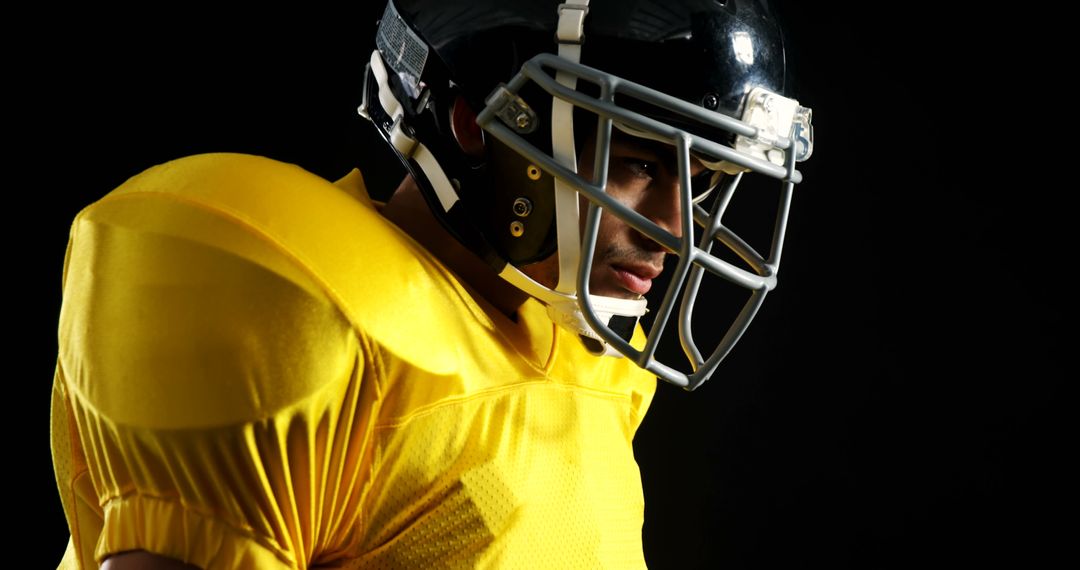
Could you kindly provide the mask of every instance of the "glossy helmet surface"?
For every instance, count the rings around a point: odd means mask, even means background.
[[[500,276],[545,304],[552,320],[576,333],[593,353],[626,356],[663,379],[692,390],[708,378],[741,335],[775,284],[791,195],[801,176],[794,165],[812,153],[811,111],[785,96],[786,69],[782,33],[765,0],[567,0],[390,0],[383,15],[367,74],[361,114],[368,117],[414,175],[434,214],[455,237],[485,260]],[[628,342],[647,305],[645,299],[620,299],[589,294],[589,279],[601,215],[614,215],[679,259],[643,348]],[[679,168],[682,236],[675,235],[605,193],[612,127],[627,135],[664,142],[674,147]],[[746,171],[777,179],[781,191],[770,250],[762,256],[720,221],[739,182]],[[690,323],[701,279],[708,272],[751,291],[748,301],[715,349],[703,355],[691,336]],[[475,111],[486,140],[484,156],[467,155],[455,142],[451,122],[452,104],[461,97]],[[692,370],[688,373],[655,359],[657,343],[671,316],[677,315],[680,340]],[[559,283],[552,289],[529,278],[519,268],[558,254]],[[596,150],[593,173],[577,173],[579,147],[592,134]],[[711,253],[717,244],[741,258],[741,266]],[[707,175],[691,177],[691,155],[708,168]],[[579,194],[588,200],[587,212],[579,212]],[[709,211],[700,204],[710,192],[713,196]]]

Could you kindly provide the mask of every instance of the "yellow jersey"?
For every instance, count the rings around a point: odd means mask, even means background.
[[[56,478],[72,537],[60,568],[93,568],[112,553],[141,549],[209,568],[642,568],[643,496],[631,442],[655,390],[655,378],[624,359],[591,356],[571,333],[555,326],[535,299],[525,302],[515,320],[498,317],[435,257],[380,215],[366,193],[358,170],[334,184],[294,166],[250,155],[210,154],[179,159],[144,171],[80,213],[72,225],[65,266],[52,411],[52,449]]]

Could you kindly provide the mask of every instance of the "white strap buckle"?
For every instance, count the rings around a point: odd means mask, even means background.
[[[556,35],[556,41],[561,44],[575,44],[579,45],[583,43],[584,35],[583,30],[584,20],[588,10],[587,1],[582,4],[572,3],[569,1],[558,6],[558,11],[559,17]]]

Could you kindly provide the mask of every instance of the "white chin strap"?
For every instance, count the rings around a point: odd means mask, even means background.
[[[404,157],[413,159],[419,166],[433,187],[444,211],[448,211],[459,199],[458,194],[434,156],[423,143],[408,135],[402,127],[404,109],[393,93],[388,80],[388,73],[378,49],[371,52],[370,67],[378,86],[379,103],[393,121],[390,131],[390,142]],[[369,104],[366,89],[363,102],[358,110],[360,114],[370,120],[367,110]]]
[[[576,291],[576,276],[580,255],[579,198],[577,190],[556,177],[555,182],[555,200],[559,267],[559,278],[556,291],[573,295]],[[575,63],[580,62],[584,20],[588,10],[588,0],[567,0],[558,7],[558,22],[556,35],[559,56]],[[553,96],[551,126],[553,157],[558,163],[572,172],[577,173],[577,154],[575,146],[573,122],[573,105],[569,102]],[[556,81],[572,90],[576,89],[576,77],[560,71],[556,75]]]
[[[576,286],[578,271],[587,271],[591,268],[580,268],[581,248],[579,194],[576,188],[556,178],[554,184],[559,271],[558,282],[553,291],[533,280],[513,266],[507,265],[501,274],[504,279],[545,303],[550,318],[556,323],[585,339],[593,339],[596,343],[584,342],[589,351],[610,356],[623,356],[599,336],[586,321],[578,303]],[[588,11],[589,0],[565,0],[558,8],[558,21],[556,35],[559,57],[579,64],[584,37],[584,21]],[[551,125],[553,158],[569,171],[576,173],[578,159],[574,137],[573,114],[574,106],[568,101],[553,96]],[[592,296],[592,305],[598,320],[606,324],[610,323],[613,316],[639,318],[646,313],[646,300]],[[577,77],[560,71],[555,76],[557,82],[572,90],[576,89]]]
[[[554,184],[559,272],[558,282],[553,290],[541,285],[511,265],[507,265],[499,276],[545,304],[550,318],[557,324],[579,336],[590,351],[599,354],[619,357],[623,356],[600,337],[585,320],[578,302],[577,291],[577,272],[592,270],[580,267],[581,249],[579,194],[576,188],[556,178]],[[589,0],[565,0],[558,8],[558,21],[556,35],[559,57],[579,64],[584,36],[584,22],[588,9]],[[568,101],[553,96],[551,125],[553,158],[569,171],[576,173],[578,159],[574,135],[573,114],[574,106]],[[598,320],[609,325],[615,316],[632,317],[635,321],[646,313],[647,300],[592,296],[591,303]],[[555,76],[557,82],[572,90],[576,89],[577,77],[560,71]]]
[[[507,264],[500,274],[502,278],[545,304],[550,319],[558,325],[585,339],[593,339],[595,343],[585,342],[586,346],[590,351],[600,355],[619,357],[624,356],[612,347],[598,335],[586,321],[581,311],[576,295],[554,291],[537,282],[512,265]],[[609,324],[614,316],[633,317],[635,321],[647,312],[647,299],[623,299],[593,295],[590,300],[597,317],[601,322]]]

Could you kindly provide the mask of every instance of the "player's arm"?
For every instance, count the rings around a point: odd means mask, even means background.
[[[132,551],[113,555],[106,558],[100,570],[202,570],[198,567],[178,560],[143,551]]]

